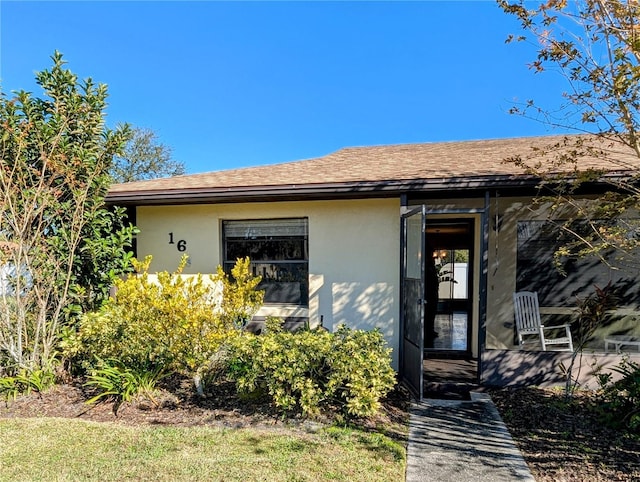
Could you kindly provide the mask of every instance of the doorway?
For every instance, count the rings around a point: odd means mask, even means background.
[[[425,297],[427,304],[425,311],[424,349],[429,352],[449,352],[470,353],[471,349],[472,321],[472,309],[474,245],[474,219],[453,219],[451,220],[427,220],[425,230],[426,237],[425,252],[427,266],[426,270]]]
[[[425,204],[408,210],[401,215],[401,296],[402,306],[400,314],[400,375],[406,386],[421,400],[423,393],[440,392],[453,383],[455,390],[461,389],[468,392],[471,386],[477,385],[479,379],[478,360],[473,358],[479,353],[480,325],[473,317],[480,316],[483,297],[476,285],[482,285],[482,281],[477,275],[483,271],[478,269],[476,251],[485,252],[484,234],[477,233],[478,222],[484,233],[486,226],[485,210],[479,209],[460,210],[458,217],[449,212],[429,212]],[[478,248],[476,238],[481,239]]]
[[[453,388],[452,384],[475,384],[477,380],[477,362],[472,355],[474,272],[474,236],[475,222],[473,218],[461,218],[459,219],[427,219],[425,224],[425,256],[427,264],[426,272],[425,295],[426,301],[424,327],[424,381],[426,385],[425,394],[446,383],[447,391]],[[428,273],[431,268],[435,270],[430,287]],[[427,294],[428,290],[437,290],[437,294]],[[429,308],[429,299],[433,302]]]

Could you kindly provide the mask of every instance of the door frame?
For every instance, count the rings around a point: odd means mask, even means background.
[[[480,221],[479,231],[480,239],[480,248],[476,256],[479,261],[479,284],[473,288],[473,296],[478,296],[477,377],[478,383],[482,383],[483,378],[483,353],[485,348],[488,262],[489,219],[490,206],[490,193],[487,189],[484,198],[484,208],[438,209],[431,209],[425,204],[408,206],[404,197],[401,208],[400,271],[400,287],[399,346],[399,371],[400,379],[406,386],[406,365],[412,361],[407,358],[404,342],[407,336],[405,324],[406,315],[405,308],[405,270],[407,242],[406,237],[406,228],[404,219],[419,212],[422,212],[422,254],[426,241],[426,234],[425,229],[427,216],[440,215],[453,218],[463,215],[479,215]],[[418,400],[422,399],[423,386],[424,336],[424,312],[420,326],[420,376],[420,384],[417,390],[410,389]],[[424,261],[423,259],[422,278],[422,286],[424,290]]]

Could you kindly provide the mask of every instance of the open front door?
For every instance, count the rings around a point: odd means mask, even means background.
[[[425,261],[424,257],[425,245],[426,210],[423,206],[402,215],[402,244],[403,248],[402,257],[402,299],[401,320],[402,330],[400,370],[401,378],[418,399],[422,399],[423,392],[424,306]]]

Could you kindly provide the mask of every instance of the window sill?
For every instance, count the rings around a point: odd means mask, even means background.
[[[309,318],[309,310],[308,306],[287,304],[265,303],[256,314],[256,316],[298,317]]]

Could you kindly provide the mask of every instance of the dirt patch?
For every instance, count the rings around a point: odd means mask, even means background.
[[[536,388],[493,390],[491,396],[535,478],[538,482],[565,481],[640,481],[640,435],[626,429],[615,430],[606,426],[593,408],[595,401],[592,394],[587,392],[578,393],[572,402],[567,402],[562,391]]]

